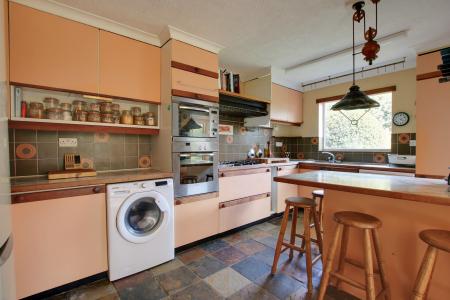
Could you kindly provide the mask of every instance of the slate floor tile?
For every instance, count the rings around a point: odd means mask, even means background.
[[[292,260],[288,260],[282,264],[278,266],[278,271],[286,274],[297,280],[303,282],[306,286],[307,284],[306,261],[305,255],[301,255],[301,256],[296,253]],[[312,268],[313,284],[314,287],[319,287],[322,273],[322,269]]]
[[[244,234],[249,238],[251,239],[255,239],[255,240],[271,236],[271,235],[269,232],[265,231],[252,227],[249,228],[244,230],[243,233]]]
[[[274,275],[270,275],[259,278],[255,283],[267,290],[274,295],[280,299],[284,299],[294,293],[298,290],[304,286],[298,281],[282,273],[278,273]]]
[[[201,245],[200,247],[204,250],[208,252],[212,253],[229,246],[229,244],[223,240],[221,239],[214,239],[216,240],[209,241]]]
[[[231,234],[223,238],[223,240],[224,240],[230,244],[234,244],[245,240],[248,238],[243,234],[238,232],[238,233]]]
[[[234,245],[234,247],[238,249],[247,255],[252,255],[258,252],[265,250],[266,246],[254,240],[250,239],[249,240],[243,241]]]
[[[224,297],[228,297],[240,290],[249,284],[250,284],[250,281],[241,275],[237,272],[230,268],[226,268],[204,279],[205,281]]]
[[[231,296],[226,299],[228,300],[277,300],[277,298],[266,290],[259,286],[252,283],[235,293]]]
[[[201,281],[182,290],[175,294],[171,296],[171,299],[176,300],[216,300],[225,299],[209,285],[203,281]]]
[[[271,266],[260,260],[256,259],[253,257],[249,257],[238,263],[232,266],[233,269],[238,272],[249,280],[254,281],[261,277],[266,276],[270,273],[271,269]]]
[[[76,289],[69,293],[68,294],[68,299],[72,300],[97,299],[102,299],[106,297],[111,297],[112,300],[114,297],[118,298],[117,292],[112,283],[105,279],[106,280],[101,280],[88,285]]]
[[[175,259],[150,269],[153,275],[156,276],[176,269],[184,265],[183,264],[180,260],[179,261],[176,257]]]
[[[275,252],[276,251],[272,248],[267,247],[266,249],[253,255],[253,257],[264,262],[270,266],[272,266]],[[283,264],[290,259],[286,251],[282,253],[281,252],[278,262],[278,267]]]
[[[267,247],[274,248],[276,247],[277,239],[277,237],[273,236],[270,236],[262,238],[258,239],[255,239],[259,242],[267,246]]]
[[[246,257],[246,255],[242,252],[236,248],[232,246],[228,246],[228,247],[222,249],[218,251],[213,253],[212,255],[221,261],[228,265],[231,265],[236,263],[240,261]]]
[[[187,265],[187,267],[200,277],[204,278],[226,267],[226,264],[219,260],[213,257],[209,256],[204,256],[199,259],[194,261],[193,261]]]
[[[147,299],[152,300],[157,300],[165,298],[167,295],[164,291],[160,286],[151,272],[145,271],[135,275],[113,282],[116,288],[121,300]]]
[[[191,271],[187,267],[183,266],[177,269],[164,273],[156,277],[160,285],[166,293],[171,294],[175,293],[179,290],[199,281],[198,277]]]
[[[275,229],[279,229],[279,226],[268,222],[264,222],[266,223],[262,223],[255,226],[254,228],[265,231],[269,231]]]
[[[195,247],[184,251],[178,254],[177,257],[179,260],[185,264],[188,264],[193,261],[201,258],[205,256],[207,253],[206,251],[199,247]]]

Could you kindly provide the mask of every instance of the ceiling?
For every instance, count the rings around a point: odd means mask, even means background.
[[[298,84],[351,70],[351,52],[347,51],[310,63],[313,60],[351,47],[352,28],[351,17],[353,12],[351,8],[352,0],[231,0],[132,0],[54,0],[58,2],[158,35],[168,24],[175,27],[224,46],[219,55],[221,65],[238,73],[244,78],[250,78],[262,70],[271,67],[286,70],[285,77]],[[379,37],[406,30],[406,34],[383,43],[377,64],[405,57],[413,62],[417,51],[422,51],[450,44],[450,19],[448,15],[450,8],[450,0],[382,0],[379,5]],[[367,25],[372,25],[374,21],[374,6],[370,1],[366,0]],[[363,42],[362,29],[360,26],[357,30],[357,42]],[[356,65],[361,66],[368,65],[359,57]]]

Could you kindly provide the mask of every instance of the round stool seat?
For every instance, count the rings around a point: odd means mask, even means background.
[[[285,201],[285,203],[291,205],[299,207],[315,207],[316,205],[315,201],[311,199],[303,197],[291,196],[293,197],[288,197]]]
[[[322,189],[318,190],[315,190],[312,192],[313,196],[319,197],[323,197],[324,195],[324,190]]]
[[[433,229],[429,230],[425,230],[420,232],[419,235],[420,237],[423,241],[431,246],[447,252],[450,252],[450,231],[442,230],[438,230]]]
[[[362,229],[373,229],[381,227],[383,223],[379,219],[375,217],[370,215],[357,212],[349,211],[342,211],[334,213],[334,220],[339,223],[345,225]]]

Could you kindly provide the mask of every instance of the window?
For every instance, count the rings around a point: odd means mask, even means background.
[[[340,111],[331,111],[331,106],[338,101],[319,103],[319,119],[320,151],[391,151],[392,113],[392,92],[384,92],[386,93],[373,94],[369,96],[379,102],[381,107],[371,109],[368,113],[361,118],[357,126],[351,124],[351,123]],[[344,111],[349,117],[357,119],[365,110],[356,110],[354,111]]]

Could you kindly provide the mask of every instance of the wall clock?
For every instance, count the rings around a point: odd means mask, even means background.
[[[405,112],[396,112],[393,117],[393,121],[394,125],[398,126],[402,126],[406,125],[409,121],[409,115]]]

